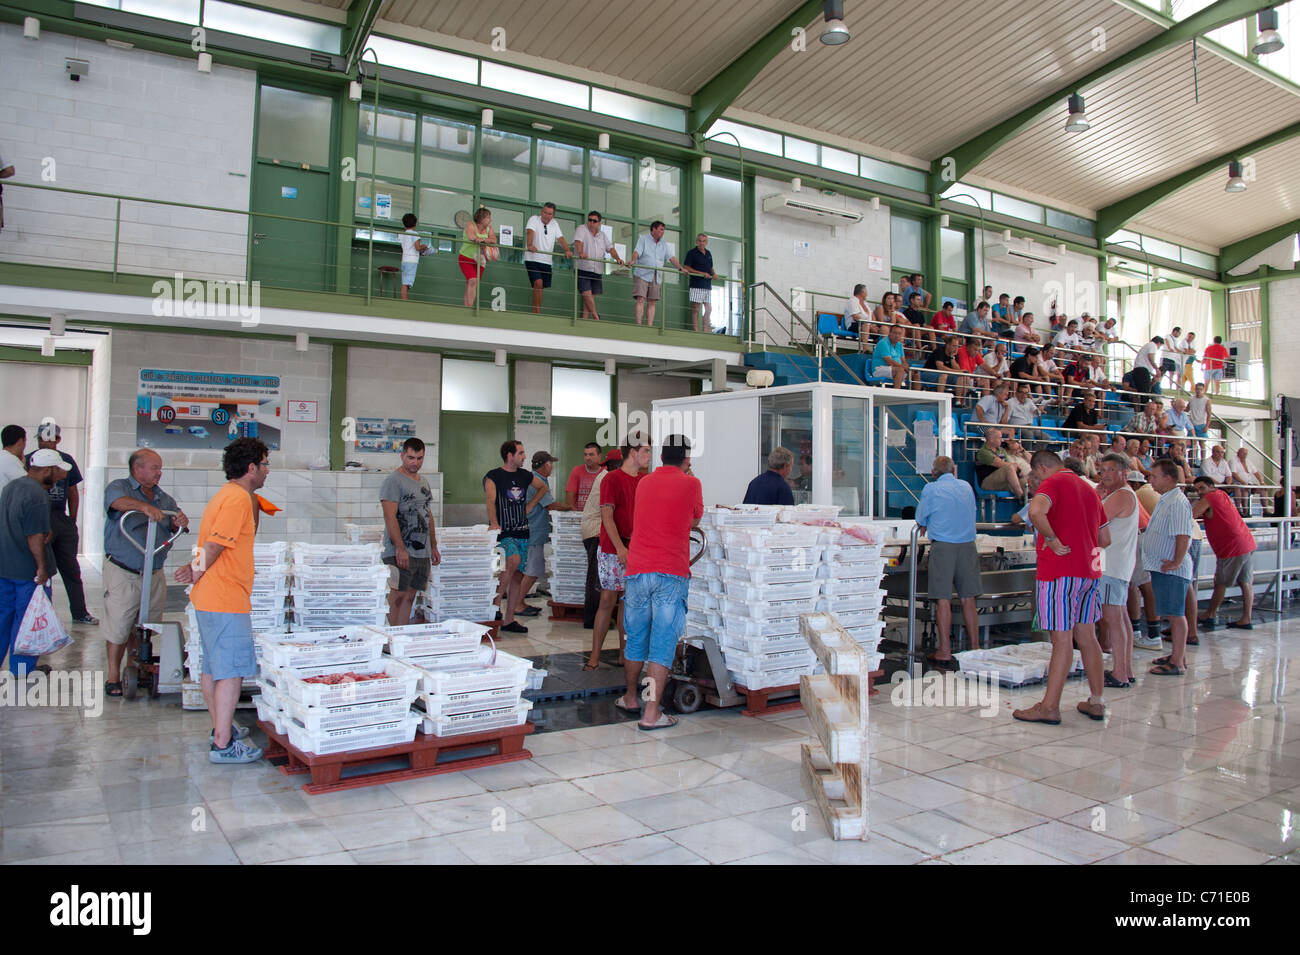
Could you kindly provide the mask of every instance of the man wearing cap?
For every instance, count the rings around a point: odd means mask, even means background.
[[[79,508],[79,492],[77,486],[84,480],[75,460],[69,455],[56,449],[61,440],[61,427],[49,420],[38,428],[38,444],[40,449],[54,450],[64,463],[61,469],[65,474],[51,486],[49,498],[51,529],[51,545],[58,570],[67,592],[72,618],[75,623],[93,625],[100,623],[87,609],[79,564],[77,559],[78,547],[77,517]]]
[[[581,533],[588,560],[585,588],[584,611],[584,629],[593,629],[600,599],[601,588],[599,583],[598,558],[601,523],[599,487],[606,474],[619,468],[622,463],[621,449],[613,448],[605,455],[599,472],[588,490],[586,499],[582,506]]]
[[[44,587],[48,597],[51,589],[48,583],[54,567],[54,559],[48,544],[51,526],[50,494],[55,482],[65,477],[64,460],[55,450],[42,448],[30,455],[25,476],[8,483],[0,493],[0,641],[0,664],[8,656],[10,672],[16,676],[24,676],[36,670],[37,656],[15,656],[13,647],[24,614],[37,586]]]
[[[104,555],[103,573],[105,616],[100,632],[107,642],[106,696],[121,697],[120,669],[127,647],[137,625],[143,586],[144,553],[127,539],[127,535],[143,545],[149,521],[160,524],[155,533],[156,546],[162,545],[176,529],[188,527],[189,521],[174,499],[159,486],[162,469],[162,458],[154,450],[138,449],[128,459],[129,476],[112,481],[105,489]],[[159,549],[149,562],[150,572],[148,620],[157,620],[165,610],[167,585],[163,570],[170,544]],[[141,515],[121,521],[122,515],[131,511]],[[120,523],[128,525],[125,533]],[[163,512],[176,512],[170,517]]]
[[[549,510],[568,510],[565,506],[556,502],[549,485],[549,479],[557,458],[546,451],[537,451],[532,457],[532,472],[543,481],[543,487],[535,491],[526,508],[530,532],[528,549],[523,565],[523,578],[519,589],[518,604],[515,610],[516,615],[537,616],[542,608],[525,603],[525,599],[533,586],[545,573],[545,547],[550,535],[550,525]]]

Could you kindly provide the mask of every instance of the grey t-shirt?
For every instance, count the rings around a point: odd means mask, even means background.
[[[50,530],[50,496],[46,488],[31,478],[26,477],[9,482],[0,493],[0,578],[29,581],[35,579],[37,566],[28,546],[27,539],[32,534],[47,534]],[[47,548],[47,564],[51,558]],[[51,564],[46,570],[54,570]]]
[[[410,557],[430,557],[430,512],[432,493],[427,481],[422,477],[412,479],[399,469],[388,476],[381,487],[380,499],[397,503],[396,519],[403,543]],[[385,528],[382,557],[394,557],[396,553],[395,545]]]

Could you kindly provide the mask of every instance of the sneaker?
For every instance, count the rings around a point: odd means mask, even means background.
[[[243,740],[248,738],[250,734],[249,728],[240,725],[236,723],[232,723],[231,732],[232,730],[232,739],[236,739]],[[214,739],[215,735],[215,731],[210,731],[210,739]]]
[[[1134,647],[1137,649],[1163,651],[1163,642],[1159,636],[1152,636],[1148,634],[1135,633],[1134,638]]]
[[[254,762],[262,758],[262,750],[256,746],[252,746],[238,739],[232,739],[229,745],[224,749],[218,749],[210,742],[209,760],[213,763],[246,764]]]
[[[81,617],[74,617],[73,622],[78,624],[91,625],[98,625],[100,621],[89,613]]]

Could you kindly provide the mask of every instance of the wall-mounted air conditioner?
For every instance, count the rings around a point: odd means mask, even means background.
[[[803,194],[776,194],[763,199],[763,211],[794,218],[813,221],[832,226],[856,223],[863,219],[863,214],[852,210],[819,202],[816,197]]]
[[[1058,259],[1043,253],[1015,248],[1005,244],[995,244],[987,247],[984,254],[986,260],[1001,261],[1023,268],[1031,272],[1040,269],[1058,265]]]

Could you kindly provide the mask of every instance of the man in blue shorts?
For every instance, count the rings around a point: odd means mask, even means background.
[[[521,441],[511,439],[503,443],[499,451],[504,465],[487,473],[483,480],[490,529],[499,532],[498,542],[505,555],[505,565],[501,574],[497,600],[500,606],[497,618],[504,620],[500,631],[521,634],[529,631],[515,620],[515,608],[523,600],[520,591],[522,580],[520,568],[528,550],[530,533],[528,517],[528,488],[541,491],[547,487],[540,478],[522,467],[527,455]]]

